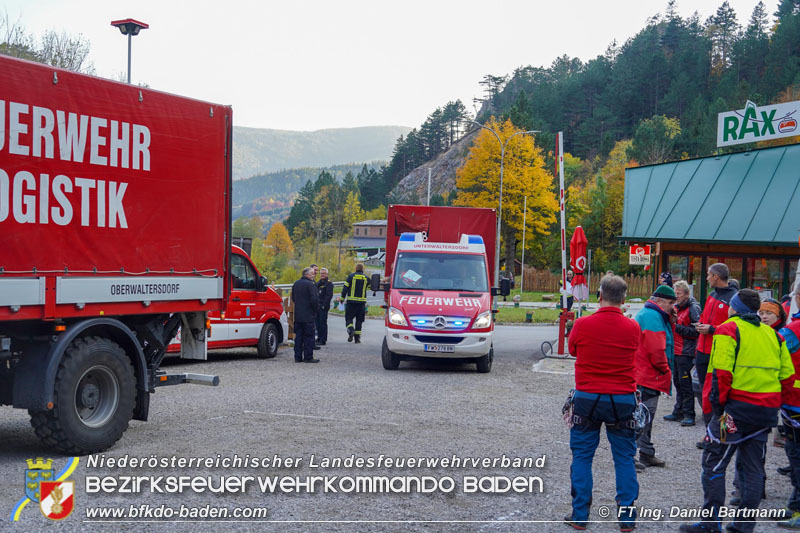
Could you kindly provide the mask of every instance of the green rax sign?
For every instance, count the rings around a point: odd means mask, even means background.
[[[798,128],[798,118],[796,114],[800,106],[798,101],[758,107],[752,101],[747,101],[745,109],[720,113],[718,115],[717,147],[721,147],[800,135]]]

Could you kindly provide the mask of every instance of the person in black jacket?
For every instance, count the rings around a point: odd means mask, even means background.
[[[328,328],[327,320],[333,294],[333,283],[328,280],[328,271],[325,267],[320,270],[320,279],[316,284],[318,292],[319,306],[319,310],[317,314],[316,325],[317,337],[316,342],[320,345],[325,345],[327,340]]]
[[[313,280],[314,270],[310,267],[305,267],[302,273],[302,277],[293,284],[291,294],[294,309],[293,313],[295,341],[294,350],[295,362],[301,362],[318,363],[318,359],[313,358],[315,321],[319,308],[319,298],[317,288]]]
[[[349,275],[343,286],[341,297],[345,302],[345,317],[348,336],[347,342],[352,342],[355,338],[355,343],[360,343],[361,329],[365,317],[366,307],[366,295],[369,281],[364,274],[364,265],[361,263],[357,263],[355,272]]]
[[[675,368],[672,376],[676,392],[675,403],[672,413],[664,416],[664,420],[680,422],[682,426],[695,426],[694,396],[691,373],[693,367],[696,347],[699,334],[692,324],[698,323],[701,312],[701,308],[697,301],[691,296],[688,284],[682,280],[674,283],[674,289],[677,299],[676,303],[677,321],[675,325],[674,348],[675,356],[674,360]]]

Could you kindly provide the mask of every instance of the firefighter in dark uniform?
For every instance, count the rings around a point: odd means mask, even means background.
[[[368,280],[364,273],[364,265],[361,263],[357,263],[355,272],[349,275],[343,286],[341,297],[345,302],[345,317],[349,343],[355,339],[355,343],[360,343],[361,329],[365,317],[366,301],[366,295],[368,287]]]

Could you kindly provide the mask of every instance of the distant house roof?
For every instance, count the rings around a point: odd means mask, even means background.
[[[352,237],[342,241],[342,248],[353,248],[371,250],[378,248],[382,249],[386,248],[386,239],[378,237]]]
[[[619,240],[659,242],[679,241],[735,244],[797,246],[800,225],[800,144],[626,169],[622,234]]]
[[[355,226],[385,226],[387,225],[387,221],[385,220],[365,220],[352,224]]]
[[[376,247],[385,248],[386,244],[386,238],[366,237],[352,237],[352,245],[358,247]]]

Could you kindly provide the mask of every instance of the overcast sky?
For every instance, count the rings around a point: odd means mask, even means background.
[[[133,40],[132,81],[169,92],[233,106],[236,126],[299,130],[378,125],[419,126],[431,111],[451,100],[461,99],[471,111],[473,98],[481,95],[480,81],[485,74],[504,75],[523,65],[548,66],[562,53],[586,61],[602,54],[614,38],[621,44],[645,26],[646,19],[664,9],[668,1],[630,0],[569,0],[562,2],[531,0],[409,0],[391,2],[378,0],[238,0],[218,1],[136,0],[0,0],[12,22],[17,22],[37,36],[49,28],[85,36],[92,43],[90,57],[98,75],[115,79],[127,70],[127,39],[108,23],[129,17],[151,25]],[[686,18],[696,10],[704,21],[723,0],[678,0],[679,13]],[[741,24],[746,24],[758,0],[729,0]],[[777,0],[765,1],[769,13],[776,11]]]

